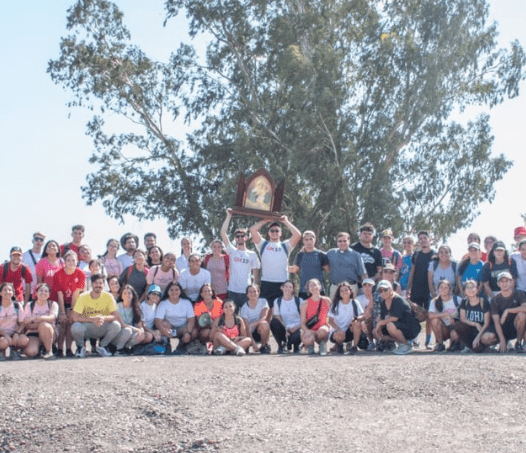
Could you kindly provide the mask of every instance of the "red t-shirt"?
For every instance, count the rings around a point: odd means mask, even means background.
[[[84,291],[86,277],[85,272],[78,268],[76,268],[72,274],[67,274],[64,268],[62,268],[54,274],[53,283],[53,287],[52,289],[54,293],[62,292],[63,294],[65,307],[71,305],[73,293],[77,290]]]
[[[15,292],[15,296],[17,300],[22,301],[24,300],[24,282],[30,284],[33,280],[30,269],[24,265],[26,267],[24,276],[22,276],[22,265],[19,265],[16,271],[13,271],[9,262],[0,265],[0,283],[9,282],[13,284]],[[4,266],[7,266],[8,269],[5,280],[4,279]]]
[[[316,331],[322,326],[327,324],[327,317],[329,309],[329,306],[326,300],[323,299],[319,301],[316,301],[311,298],[307,299],[306,320],[307,321],[313,317],[317,314],[318,314],[318,318],[318,323],[310,330]],[[318,312],[318,308],[320,303],[322,304],[319,311],[319,315]]]
[[[80,261],[79,248],[80,247],[76,245],[71,242],[69,243],[68,243],[60,245],[60,255],[63,256],[67,247],[68,247],[68,251],[70,250],[74,251],[77,255],[78,260]]]

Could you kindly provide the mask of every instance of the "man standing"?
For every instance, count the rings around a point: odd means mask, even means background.
[[[429,309],[430,295],[428,272],[429,264],[432,258],[437,252],[431,249],[429,235],[427,231],[423,230],[418,232],[417,238],[421,249],[413,254],[411,260],[411,270],[409,275],[409,279],[407,287],[407,298],[416,303],[427,310]],[[431,330],[430,323],[426,321],[426,337],[425,344],[427,349],[431,340]]]
[[[229,208],[225,219],[221,228],[221,237],[226,247],[226,253],[230,256],[229,266],[228,298],[233,300],[236,306],[238,311],[247,300],[246,291],[247,286],[252,283],[257,284],[258,282],[260,263],[256,253],[247,249],[246,244],[249,238],[246,230],[239,228],[235,230],[234,235],[235,247],[230,241],[227,234],[228,229],[232,216],[232,210]],[[251,274],[253,280],[251,282]]]
[[[330,280],[331,284],[330,291],[330,298],[333,299],[339,283],[346,281],[350,283],[354,294],[358,295],[358,282],[368,278],[361,255],[350,247],[350,235],[345,232],[340,232],[337,237],[338,248],[331,249],[327,252],[327,256],[329,263]]]
[[[201,267],[202,259],[200,255],[195,253],[192,253],[189,258],[189,267],[181,272],[179,279],[179,283],[192,303],[193,305],[197,300],[201,287],[206,283],[211,284],[211,275],[209,271]]]
[[[282,297],[281,285],[288,279],[288,259],[291,252],[301,239],[301,232],[289,221],[288,217],[284,215],[279,219],[292,233],[292,237],[284,242],[281,241],[282,233],[282,228],[278,222],[272,222],[269,227],[268,234],[269,240],[264,240],[259,231],[262,226],[266,224],[269,220],[262,220],[255,224],[250,229],[251,237],[259,252],[261,260],[261,288],[260,297],[267,299],[270,308],[267,319],[270,323],[272,316],[272,310],[275,298]]]
[[[10,251],[10,261],[7,261],[0,266],[0,283],[7,282],[12,283],[15,290],[15,296],[18,301],[29,301],[31,294],[31,283],[33,279],[30,269],[26,265],[22,264],[22,251],[20,247],[12,247]]]
[[[306,290],[306,284],[310,279],[315,278],[321,282],[322,288],[321,294],[325,296],[325,291],[323,274],[323,270],[329,271],[329,262],[326,253],[315,248],[316,236],[314,232],[308,230],[303,233],[303,239],[304,249],[297,254],[294,261],[294,265],[289,267],[289,271],[292,273],[300,273],[300,284],[299,297],[306,301],[308,297]]]
[[[73,241],[68,243],[62,244],[60,247],[60,253],[62,257],[67,251],[72,250],[76,253],[79,261],[80,261],[79,251],[82,241],[85,236],[85,227],[82,225],[73,225],[71,234]]]
[[[105,281],[105,277],[101,274],[95,274],[91,276],[91,291],[81,294],[78,298],[73,308],[73,324],[71,328],[71,332],[77,346],[76,357],[84,358],[86,354],[84,343],[86,339],[96,338],[100,339],[99,345],[96,349],[99,354],[103,357],[108,357],[112,354],[106,349],[109,344],[119,333],[121,329],[121,325],[119,321],[118,308],[116,303],[113,297],[110,293],[103,291]]]
[[[118,260],[121,262],[123,270],[135,263],[133,258],[134,252],[137,248],[139,243],[138,237],[131,233],[126,233],[121,237],[120,242],[122,247],[126,252],[118,257]]]
[[[511,274],[505,271],[500,273],[498,277],[498,284],[501,290],[491,301],[490,308],[493,320],[493,323],[482,336],[481,341],[484,345],[490,345],[499,343],[499,351],[502,353],[507,351],[507,342],[516,338],[515,352],[524,352],[524,346],[522,342],[524,338],[526,323],[526,297],[522,291],[513,290],[513,279]]]
[[[43,233],[39,232],[33,233],[33,247],[27,251],[22,255],[22,263],[26,265],[30,269],[32,277],[31,290],[32,294],[35,287],[36,287],[37,281],[35,270],[36,265],[39,261],[41,257],[43,245],[46,237]]]
[[[360,227],[359,242],[352,245],[352,248],[361,255],[368,277],[376,281],[380,280],[383,264],[381,251],[372,245],[372,243],[375,233],[375,229],[373,225],[369,223],[366,223]]]
[[[152,248],[157,245],[156,241],[157,239],[156,234],[152,232],[149,232],[144,235],[144,244],[147,251],[148,251]]]

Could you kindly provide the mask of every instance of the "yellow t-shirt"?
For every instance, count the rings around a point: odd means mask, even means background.
[[[98,299],[93,299],[91,296],[91,292],[86,292],[80,295],[77,300],[74,307],[74,312],[78,313],[85,317],[94,317],[100,315],[107,316],[118,310],[116,302],[111,294],[103,291]]]

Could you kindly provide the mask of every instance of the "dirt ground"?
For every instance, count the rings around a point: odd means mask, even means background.
[[[0,416],[0,452],[167,452],[200,451],[236,452],[245,450],[255,452],[379,452],[446,451],[522,452],[526,450],[525,371],[526,355],[508,354],[435,354],[419,350],[408,356],[397,356],[391,353],[360,353],[355,356],[286,356],[253,354],[243,357],[220,357],[176,356],[67,359],[53,361],[27,360],[0,363],[0,398],[2,409]]]

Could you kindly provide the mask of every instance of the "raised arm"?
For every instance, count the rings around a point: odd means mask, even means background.
[[[229,238],[227,233],[232,216],[232,210],[233,209],[229,208],[226,211],[226,216],[221,228],[220,233],[220,235],[226,247],[230,244]]]
[[[286,215],[283,215],[280,219],[281,222],[292,232],[292,236],[290,240],[290,244],[292,248],[296,246],[299,242],[301,239],[301,233],[299,229],[290,221]]]
[[[267,220],[263,219],[250,227],[250,232],[252,240],[256,245],[263,241],[263,237],[261,235],[259,231],[261,227],[267,223]]]

